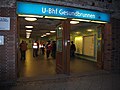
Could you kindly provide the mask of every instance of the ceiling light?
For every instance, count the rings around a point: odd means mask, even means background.
[[[70,21],[70,24],[78,24],[80,22],[78,21]]]
[[[26,34],[30,35],[31,33],[30,32],[26,32]]]
[[[27,34],[26,37],[27,38],[29,38],[31,36]]]
[[[50,33],[46,33],[46,35],[50,35]]]
[[[19,14],[18,16],[25,17],[32,17],[43,18],[43,16],[35,15],[23,15]]]
[[[59,17],[55,17],[49,16],[45,16],[45,18],[56,19],[66,19],[68,18]]]
[[[73,20],[82,21],[86,22],[90,22],[91,20],[79,19],[71,19]]]
[[[90,22],[99,23],[106,23],[108,22],[98,21],[92,21]]]
[[[40,36],[43,37],[45,36]]]
[[[55,33],[57,31],[50,31],[51,33]]]
[[[25,37],[28,38],[30,37]]]
[[[80,34],[80,32],[76,32],[76,34]]]
[[[42,35],[45,36],[46,36],[46,34]]]
[[[32,32],[32,30],[25,30],[28,32]]]
[[[61,30],[64,28],[62,27],[57,28],[60,30]]]
[[[31,36],[29,35],[31,34],[26,34],[27,37]]]
[[[25,18],[25,20],[30,21],[36,21],[38,19],[36,18]]]
[[[91,29],[86,30],[90,32],[94,30]]]
[[[27,28],[33,28],[33,26],[24,26]]]

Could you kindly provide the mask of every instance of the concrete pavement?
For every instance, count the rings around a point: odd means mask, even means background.
[[[114,74],[109,72],[103,71],[99,71],[92,73],[76,74],[72,74],[68,76],[64,75],[49,76],[45,77],[47,76],[32,78],[22,78],[18,79],[16,83],[12,84],[8,83],[10,84],[4,84],[2,85],[0,90],[120,90],[120,74]]]

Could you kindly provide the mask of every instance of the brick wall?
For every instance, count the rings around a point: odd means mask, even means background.
[[[12,80],[12,81],[16,79],[16,55],[17,57],[16,52],[16,44],[17,28],[17,23],[16,10],[15,6],[14,2],[15,3],[14,0],[9,1],[10,0],[2,0],[0,4],[3,4],[0,7],[0,17],[10,17],[10,30],[6,31],[4,30],[0,30],[0,35],[4,36],[4,45],[0,45],[0,81],[1,81],[10,80],[8,81]],[[10,1],[14,1],[12,2]]]
[[[111,20],[111,24],[112,25],[108,24],[105,26],[105,30],[103,32],[104,43],[103,58],[104,65],[103,66],[104,69],[107,70],[117,73],[120,73],[120,24],[119,26],[120,20],[118,19],[116,19],[112,18]]]
[[[120,73],[120,20],[116,19],[111,19],[112,27],[112,69],[115,73],[116,72]]]
[[[16,2],[16,0],[1,0],[0,3],[0,7],[14,7]]]
[[[102,52],[103,58],[103,69],[105,70],[109,70],[113,69],[111,68],[112,62],[112,55],[111,57],[112,53],[111,54],[112,46],[112,35],[111,31],[112,33],[111,24],[106,24],[104,30],[102,31],[103,33],[103,54]]]

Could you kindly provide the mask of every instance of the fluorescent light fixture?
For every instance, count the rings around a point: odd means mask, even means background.
[[[17,16],[26,17],[32,17],[43,18],[43,16],[35,15],[24,15],[20,14]]]
[[[26,32],[32,32],[32,30],[26,30]]]
[[[90,22],[99,23],[106,23],[108,22],[98,21],[92,21]]]
[[[38,19],[36,18],[25,18],[25,20],[30,21],[36,21]]]
[[[80,22],[78,21],[70,21],[70,24],[78,24]]]
[[[27,36],[28,35],[32,34],[30,32],[26,32]]]
[[[57,28],[60,30],[61,30],[64,28],[62,27]]]
[[[26,35],[26,38],[29,38],[30,36],[31,35]]]
[[[46,36],[46,34],[42,35],[45,36]]]
[[[33,28],[33,26],[24,26],[27,28]]]
[[[50,31],[51,33],[55,33],[57,31]]]
[[[94,30],[91,29],[86,30],[90,32]]]
[[[26,37],[30,37],[30,35],[26,35]]]
[[[76,34],[80,34],[80,32],[76,32]]]
[[[50,35],[50,33],[46,33],[46,35]]]
[[[30,36],[30,34],[26,34],[26,36]]]
[[[56,19],[66,19],[68,18],[59,17],[55,17],[49,16],[45,16],[45,18]]]
[[[71,19],[73,20],[82,21],[86,22],[90,22],[91,20],[79,19]]]
[[[43,37],[45,36],[40,36]]]

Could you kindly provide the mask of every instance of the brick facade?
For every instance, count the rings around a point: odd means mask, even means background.
[[[120,33],[119,28],[120,30],[120,24],[119,26],[120,21],[119,19],[111,18],[111,24],[109,24],[105,26],[105,30],[103,32],[104,43],[103,58],[103,62],[104,62],[103,67],[106,71],[107,70],[117,73],[120,73],[120,41],[119,43],[120,37]]]
[[[102,52],[103,58],[103,69],[106,70],[111,70],[111,68],[112,62],[111,64],[112,60],[112,56],[111,58],[112,52],[111,53],[112,47],[112,42],[111,37],[112,39],[111,31],[112,33],[111,28],[111,24],[106,24],[103,31],[102,30],[103,38],[103,54]]]
[[[17,58],[16,51],[16,44],[17,28],[17,22],[16,11],[15,4],[14,4],[15,2],[12,0],[10,1],[4,0],[4,2],[3,0],[0,4],[3,4],[0,7],[0,17],[10,17],[10,30],[0,30],[0,35],[4,36],[4,45],[0,45],[0,81],[5,81],[7,80],[12,81],[16,79],[16,56]],[[12,1],[13,1],[12,3],[11,1]]]
[[[116,19],[112,19],[111,21],[112,25],[112,53],[111,58],[112,56],[112,63],[111,61],[112,65],[112,71],[119,73],[120,73],[120,20]]]
[[[5,45],[1,46],[0,47],[0,81],[7,80],[16,80],[17,76],[17,45],[17,21],[16,8],[15,6],[16,0],[5,0],[1,2],[0,3],[0,17],[10,17],[10,30],[8,31],[0,30],[0,35],[4,36],[5,38]],[[104,47],[103,58],[104,63],[103,68],[107,70],[111,70],[111,69],[118,72],[120,71],[120,49],[119,51],[120,47],[119,43],[120,34],[119,30],[120,26],[118,25],[120,22],[119,20],[113,19],[112,20],[112,29],[108,29],[111,27],[109,25],[104,28],[108,28],[104,31]],[[58,4],[58,3],[62,5],[73,6],[71,5],[75,6],[77,4],[70,3],[72,4],[63,2],[60,3],[60,1],[58,2],[54,2],[54,0],[51,0],[55,3],[53,4]],[[40,1],[46,3],[44,2],[49,3],[49,0],[48,1],[46,0],[38,0]],[[37,0],[23,0],[26,1],[37,1]],[[95,6],[94,10],[96,8]],[[92,7],[91,8],[92,10]]]

